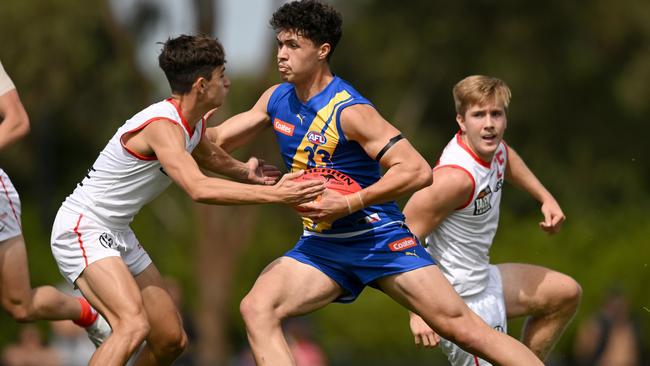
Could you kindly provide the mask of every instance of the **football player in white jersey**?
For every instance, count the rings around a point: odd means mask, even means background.
[[[427,249],[466,304],[494,328],[507,333],[507,318],[528,316],[523,331],[522,340],[542,361],[546,358],[577,310],[581,296],[581,287],[571,277],[546,268],[529,264],[509,263],[491,266],[488,253],[498,226],[500,200],[504,179],[523,189],[541,204],[543,219],[539,224],[541,229],[551,234],[557,233],[566,217],[557,202],[526,165],[520,156],[502,140],[507,124],[506,114],[511,94],[507,85],[501,80],[486,76],[470,76],[457,83],[453,92],[460,131],[452,139],[444,150],[433,172],[433,184],[413,194],[404,209],[407,224],[419,238],[426,239]],[[410,325],[416,344],[434,348],[441,340],[417,315],[411,314]],[[442,347],[452,365],[474,366],[490,364],[442,339]]]
[[[0,300],[4,309],[17,321],[24,322],[39,320],[72,320],[79,325],[86,328],[91,339],[97,344],[104,337],[110,334],[110,328],[84,298],[75,298],[64,294],[51,286],[43,286],[31,289],[26,249],[21,224],[21,205],[19,196],[7,174],[0,167]],[[0,62],[0,150],[3,150],[29,133],[29,119],[13,83]]]
[[[169,365],[183,352],[187,342],[178,312],[157,269],[129,226],[140,208],[161,193],[172,181],[178,185],[195,201],[214,204],[282,203],[292,205],[312,201],[324,191],[323,183],[313,181],[294,181],[302,172],[285,175],[278,181],[280,171],[253,158],[246,163],[237,161],[211,141],[216,137],[205,135],[205,116],[223,103],[230,84],[224,72],[225,57],[221,44],[211,37],[183,35],[166,41],[159,57],[159,64],[170,84],[172,96],[146,108],[129,119],[113,136],[79,185],[61,206],[54,223],[51,240],[52,251],[61,272],[67,280],[77,286],[91,303],[103,314],[114,331],[97,350],[90,361],[90,365],[123,365],[146,338],[146,344],[137,357],[136,365]],[[205,176],[198,166],[231,177],[249,184]]]

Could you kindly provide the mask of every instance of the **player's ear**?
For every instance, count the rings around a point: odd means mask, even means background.
[[[207,82],[205,78],[203,77],[198,77],[195,81],[193,85],[193,89],[194,88],[200,92],[205,92]]]
[[[457,114],[456,116],[456,120],[459,126],[461,131],[464,132],[465,132],[466,127],[465,126],[465,122],[464,118],[461,114]]]
[[[331,50],[331,45],[328,43],[324,43],[320,46],[319,47],[318,52],[318,56],[319,60],[321,60],[326,59],[329,54]]]

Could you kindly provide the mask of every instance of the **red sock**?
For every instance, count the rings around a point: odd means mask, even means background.
[[[99,314],[92,308],[90,304],[86,299],[82,297],[77,297],[78,300],[81,306],[81,311],[79,319],[75,320],[74,319],[74,323],[84,328],[89,326],[93,324],[96,320]]]

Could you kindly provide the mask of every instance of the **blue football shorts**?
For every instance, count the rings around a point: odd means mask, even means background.
[[[316,268],[338,283],[344,289],[344,294],[334,301],[344,303],[353,302],[367,285],[375,287],[373,283],[377,279],[391,275],[410,271],[422,267],[436,264],[428,252],[424,249],[417,239],[403,223],[393,223],[355,236],[342,238],[338,237],[313,235],[303,235],[292,250],[288,251],[285,255]]]

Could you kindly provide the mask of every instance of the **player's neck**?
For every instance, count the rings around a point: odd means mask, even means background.
[[[460,136],[462,141],[472,153],[478,157],[485,162],[491,162],[494,156],[494,153],[490,154],[488,154],[480,153],[476,147],[472,145],[466,133],[464,133]]]
[[[184,95],[177,94],[173,94],[171,98],[171,102],[176,105],[181,114],[181,117],[185,119],[191,129],[195,128],[194,127],[209,110],[205,108],[200,108],[197,103],[196,98],[190,94]],[[202,109],[206,109],[205,111]]]
[[[308,101],[327,87],[334,77],[328,67],[327,68],[323,68],[315,72],[303,81],[294,83],[297,97],[304,103]]]

